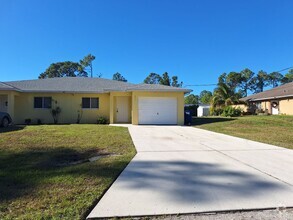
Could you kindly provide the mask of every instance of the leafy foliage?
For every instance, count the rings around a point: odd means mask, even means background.
[[[273,86],[271,87],[275,87],[279,86],[282,81],[283,77],[283,75],[278,72],[273,72],[268,75],[269,79],[270,86],[271,85]]]
[[[147,76],[143,82],[147,84],[160,84],[161,76],[159,74],[155,73],[150,73],[149,76]]]
[[[241,110],[240,108],[236,108],[231,106],[227,106],[223,108],[221,115],[225,117],[239,117],[241,114]]]
[[[95,60],[95,56],[94,56],[90,54],[89,54],[86,56],[81,60],[80,59],[80,63],[82,66],[84,70],[86,67],[90,67],[91,78],[92,76],[93,78],[93,72],[92,61]]]
[[[182,87],[183,83],[184,82],[178,83],[178,77],[176,76],[172,76],[170,80],[170,78],[168,73],[166,72],[162,74],[162,76],[156,73],[151,73],[147,76],[143,82],[147,84],[159,84],[169,86],[178,87]]]
[[[244,96],[247,96],[249,88],[250,82],[250,81],[254,76],[254,72],[253,72],[249,69],[247,68],[243,70],[240,73],[240,78],[241,80],[240,87],[244,93]]]
[[[122,76],[118,71],[117,73],[113,74],[113,78],[111,79],[118,81],[127,82],[127,79]]]
[[[59,119],[59,116],[61,112],[61,108],[57,106],[57,107],[51,109],[51,114],[53,118],[54,122],[54,124],[57,124]]]
[[[39,75],[39,79],[51,78],[60,77],[88,77],[88,72],[86,71],[86,67],[90,66],[92,70],[92,61],[96,58],[90,54],[83,58],[84,59],[79,62],[81,63],[69,61],[53,63],[47,68],[45,72],[44,72]]]
[[[235,91],[226,84],[220,82],[218,85],[218,86],[214,91],[211,102],[212,106],[210,110],[211,112],[211,114],[216,115],[220,114],[219,109],[223,109],[224,107],[229,106],[233,104],[237,104],[239,101],[239,97]]]
[[[282,80],[282,82],[283,84],[291,82],[293,82],[293,69],[289,70],[289,72],[287,74],[286,73]]]
[[[199,97],[198,95],[190,94],[186,96],[184,100],[185,104],[192,104],[197,105],[199,102]]]
[[[212,97],[212,92],[205,90],[204,90],[200,93],[199,98],[200,103],[205,104],[210,104]]]
[[[108,119],[107,118],[103,116],[99,116],[97,119],[97,124],[108,124]]]
[[[269,85],[269,76],[265,71],[261,70],[257,73],[257,75],[252,78],[249,83],[249,87],[252,92],[255,93],[263,92],[264,88]]]

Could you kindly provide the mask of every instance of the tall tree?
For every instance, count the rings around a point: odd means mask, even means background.
[[[171,86],[174,87],[182,87],[183,83],[183,82],[178,83],[178,77],[176,76],[172,76],[172,81]]]
[[[161,78],[161,76],[159,74],[155,73],[151,73],[145,78],[144,83],[149,84],[160,84]]]
[[[218,79],[218,83],[226,83],[227,74],[226,73],[222,73],[219,77]]]
[[[199,97],[198,95],[190,94],[186,96],[184,100],[185,104],[192,104],[197,105],[199,102]]]
[[[113,73],[113,78],[111,79],[118,81],[127,82],[127,80],[118,72],[114,74]]]
[[[293,69],[289,70],[289,72],[287,74],[286,73],[282,80],[282,84],[289,83],[289,82],[293,82]]]
[[[283,75],[281,73],[277,72],[273,72],[268,75],[269,80],[269,84],[273,87],[275,87],[279,86],[283,79]]]
[[[45,72],[41,73],[39,76],[40,79],[48,78],[63,77],[88,77],[88,72],[85,67],[90,67],[90,71],[92,75],[92,61],[96,58],[92,55],[90,54],[86,56],[79,62],[80,63],[76,62],[69,61],[53,63],[47,68]]]
[[[199,99],[200,103],[205,104],[210,104],[212,96],[212,92],[205,90],[201,91],[201,92],[199,96]]]
[[[267,73],[265,71],[261,70],[257,73],[257,75],[253,77],[250,81],[249,85],[249,89],[255,93],[263,92],[264,88],[269,85],[269,77]]]
[[[74,62],[68,61],[64,61],[66,62],[61,62],[53,63],[42,73],[39,75],[39,79],[49,78],[62,77],[86,77],[89,75],[88,74],[84,69],[81,64]]]
[[[161,86],[162,85],[170,86],[171,85],[171,81],[168,73],[166,71],[164,74],[163,72],[160,82]]]
[[[254,75],[254,73],[250,70],[247,68],[245,69],[240,72],[241,78],[241,82],[240,87],[242,90],[244,94],[244,96],[247,96],[249,88],[250,82]]]
[[[92,61],[95,60],[95,56],[94,56],[90,54],[89,54],[86,56],[81,60],[80,59],[80,63],[82,66],[84,70],[87,66],[88,67],[90,68],[90,73],[92,78],[93,76],[93,72]]]
[[[238,86],[239,88],[242,82],[241,74],[237,72],[230,72],[226,77],[226,79],[225,80],[227,85],[232,89],[236,89]]]
[[[166,72],[162,74],[162,76],[156,73],[151,73],[145,78],[144,83],[149,84],[159,84],[169,86],[178,87],[182,87],[183,83],[183,82],[178,83],[178,77],[176,76],[172,76],[170,80],[170,78],[168,73]]]

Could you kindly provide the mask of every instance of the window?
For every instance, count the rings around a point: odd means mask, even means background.
[[[82,98],[82,108],[87,109],[98,109],[99,107],[99,98]]]
[[[51,108],[52,100],[52,98],[50,97],[34,97],[34,108]]]

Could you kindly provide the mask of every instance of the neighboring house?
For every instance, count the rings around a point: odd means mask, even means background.
[[[280,114],[293,115],[293,82],[291,82],[275,88],[259,93],[240,99],[240,101],[244,101],[244,102],[248,103],[248,111],[254,112],[257,109],[264,111],[266,111],[270,114],[277,115],[275,114]]]
[[[197,109],[197,117],[199,117],[208,116],[210,113],[210,105],[200,104],[199,105]]]
[[[81,118],[80,123],[96,123],[99,116],[107,117],[110,123],[154,124],[178,124],[182,125],[184,122],[184,94],[192,90],[154,84],[134,84],[117,81],[98,78],[64,77],[66,78],[57,78],[4,82],[0,82],[0,111],[8,112],[11,116],[15,124],[24,124],[26,119],[31,119],[34,124],[39,120],[43,123],[53,123],[53,118],[50,110],[60,107],[61,111],[58,122],[61,123],[76,123]]]

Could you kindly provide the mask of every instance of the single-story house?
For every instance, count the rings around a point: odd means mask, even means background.
[[[209,116],[210,112],[210,105],[204,104],[199,104],[198,108],[197,109],[197,117]]]
[[[293,115],[293,82],[292,82],[274,88],[263,92],[251,95],[241,99],[239,100],[246,102],[248,105],[248,111],[254,111],[257,109],[264,111],[266,111],[270,114],[276,115],[279,114]]]
[[[154,124],[176,124],[180,125],[184,124],[184,94],[192,90],[186,89],[154,84],[135,84],[99,78],[71,77],[65,77],[63,78],[55,78],[31,80],[4,82],[0,82],[0,111],[8,112],[11,116],[15,124],[24,124],[26,119],[31,120],[33,124],[38,121],[42,123],[53,123],[52,109],[61,108],[58,123],[77,123],[78,120],[81,123],[96,123],[99,116],[106,117],[110,123]]]

